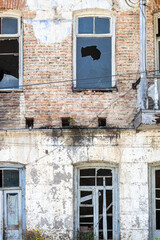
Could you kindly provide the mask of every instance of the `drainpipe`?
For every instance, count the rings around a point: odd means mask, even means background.
[[[139,0],[139,4],[140,20],[140,85],[138,89],[137,100],[137,105],[138,111],[142,109],[146,109],[147,107],[147,90],[148,92],[147,85],[146,68],[146,0]]]

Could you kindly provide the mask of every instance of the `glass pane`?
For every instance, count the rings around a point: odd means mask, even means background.
[[[108,18],[100,18],[96,17],[95,20],[95,33],[98,34],[103,34],[110,33],[110,19]]]
[[[18,32],[18,20],[15,18],[10,18],[6,17],[8,18],[2,18],[2,34],[17,34]]]
[[[160,211],[157,210],[156,213],[156,229],[160,229]]]
[[[78,33],[80,34],[84,34],[88,33],[89,34],[93,33],[93,18],[91,17],[86,17],[84,18],[79,18],[78,21]]]
[[[19,171],[17,170],[4,170],[4,187],[18,187],[19,185]]]
[[[7,222],[9,226],[14,225],[18,225],[18,221],[19,223],[18,218],[18,193],[11,193],[7,194],[7,217],[8,221]]]
[[[156,183],[155,186],[156,184],[156,188],[160,188],[160,170],[156,170],[155,178],[157,179],[155,179]]]
[[[111,86],[112,65],[111,56],[112,56],[111,49],[111,38],[109,37],[107,38],[77,38],[77,71],[76,75],[77,81],[77,88],[80,89],[101,89],[110,88]]]

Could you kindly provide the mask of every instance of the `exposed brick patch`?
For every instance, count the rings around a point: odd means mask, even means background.
[[[25,0],[1,0],[0,3],[0,9],[11,9],[22,10],[25,4]]]

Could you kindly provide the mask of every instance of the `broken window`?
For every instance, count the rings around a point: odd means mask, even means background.
[[[21,60],[22,62],[21,53],[21,44],[20,23],[20,18],[11,17],[5,16],[1,16],[0,19],[0,89],[15,89],[19,88],[22,83],[21,74]]]
[[[76,48],[76,71],[74,71],[74,77],[76,80],[73,85],[78,89],[104,89],[112,87],[113,83],[112,74],[114,74],[113,67],[114,67],[113,60],[114,51],[113,50],[113,45],[114,45],[111,26],[112,24],[111,18],[105,17],[94,17],[79,17],[77,20],[76,38],[75,42]]]
[[[78,195],[77,213],[77,218],[76,234],[79,239],[87,240],[89,235],[92,239],[107,240],[115,239],[116,234],[115,211],[116,207],[115,198],[115,193],[114,173],[114,169],[98,168],[88,168],[86,169],[80,169],[78,179],[79,179],[78,184],[78,191],[77,195]]]

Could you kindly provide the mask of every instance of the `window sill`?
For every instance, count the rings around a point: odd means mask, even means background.
[[[23,92],[25,90],[23,88],[19,89],[21,88],[17,89],[0,89],[1,94],[2,93],[13,92]]]
[[[83,89],[73,88],[72,91],[75,92],[117,92],[118,90],[118,88],[116,87],[110,87],[112,88],[100,89]]]

